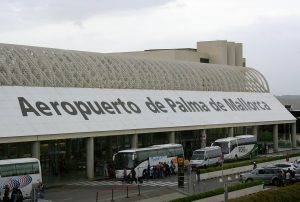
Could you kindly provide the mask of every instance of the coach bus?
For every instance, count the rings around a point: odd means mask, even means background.
[[[151,167],[157,165],[161,162],[162,163],[166,163],[170,165],[172,160],[177,169],[176,160],[178,156],[184,156],[183,148],[181,144],[164,144],[160,145],[156,145],[145,148],[132,149],[124,150],[117,152],[113,157],[114,162],[115,166],[115,176],[119,179],[124,177],[124,169],[128,175],[134,167],[136,174],[136,178],[142,177],[144,172],[148,169],[148,165]]]
[[[1,196],[5,195],[4,194],[4,186],[8,186],[10,190],[10,195],[13,188],[17,188],[20,189],[24,198],[30,198],[30,197],[32,190],[32,185],[35,184],[42,183],[42,176],[40,162],[38,159],[34,158],[20,158],[18,159],[14,159],[0,160],[0,188]]]
[[[220,146],[224,157],[224,160],[236,160],[242,158],[249,158],[251,159],[252,157],[257,155],[258,151],[257,140],[256,136],[252,135],[239,135],[241,136],[229,137],[215,140],[213,144],[215,146]]]

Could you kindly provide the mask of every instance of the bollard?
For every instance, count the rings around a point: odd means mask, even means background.
[[[224,202],[227,202],[228,200],[228,186],[226,182],[224,185]]]
[[[140,185],[138,185],[138,196],[141,196],[140,191]]]
[[[96,202],[98,202],[98,192],[96,192]]]
[[[114,201],[114,190],[112,188],[112,197],[111,201]]]
[[[128,193],[128,185],[127,187],[127,194],[126,198],[129,198]]]

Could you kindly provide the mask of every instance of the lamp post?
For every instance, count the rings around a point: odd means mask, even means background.
[[[224,187],[224,202],[227,202],[228,200],[228,189],[227,184],[224,180],[223,163],[224,165],[224,154],[221,154],[222,168],[222,179]]]

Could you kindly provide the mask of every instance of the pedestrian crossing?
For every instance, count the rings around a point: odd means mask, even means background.
[[[129,185],[121,181],[106,180],[108,181],[85,181],[70,183],[66,185],[71,186],[107,186],[124,185]],[[177,181],[158,181],[154,180],[152,181],[148,180],[150,181],[144,181],[143,183],[139,183],[141,187],[142,186],[162,186],[160,187],[169,186],[176,186],[178,185]],[[136,185],[136,183],[134,181],[133,184],[129,184],[132,185]]]

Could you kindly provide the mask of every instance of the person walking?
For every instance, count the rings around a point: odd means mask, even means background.
[[[291,184],[291,171],[289,167],[288,169],[285,175],[286,175],[286,183],[287,185]]]
[[[131,173],[131,182],[135,181],[137,185],[137,182],[136,173],[134,168],[132,168]]]
[[[286,162],[289,162],[289,155],[290,154],[286,153]]]
[[[253,163],[253,170],[257,168],[257,165],[255,161]]]
[[[10,186],[6,185],[4,187],[4,193],[3,202],[9,202],[10,201],[9,196],[9,190],[10,192],[9,187]]]

